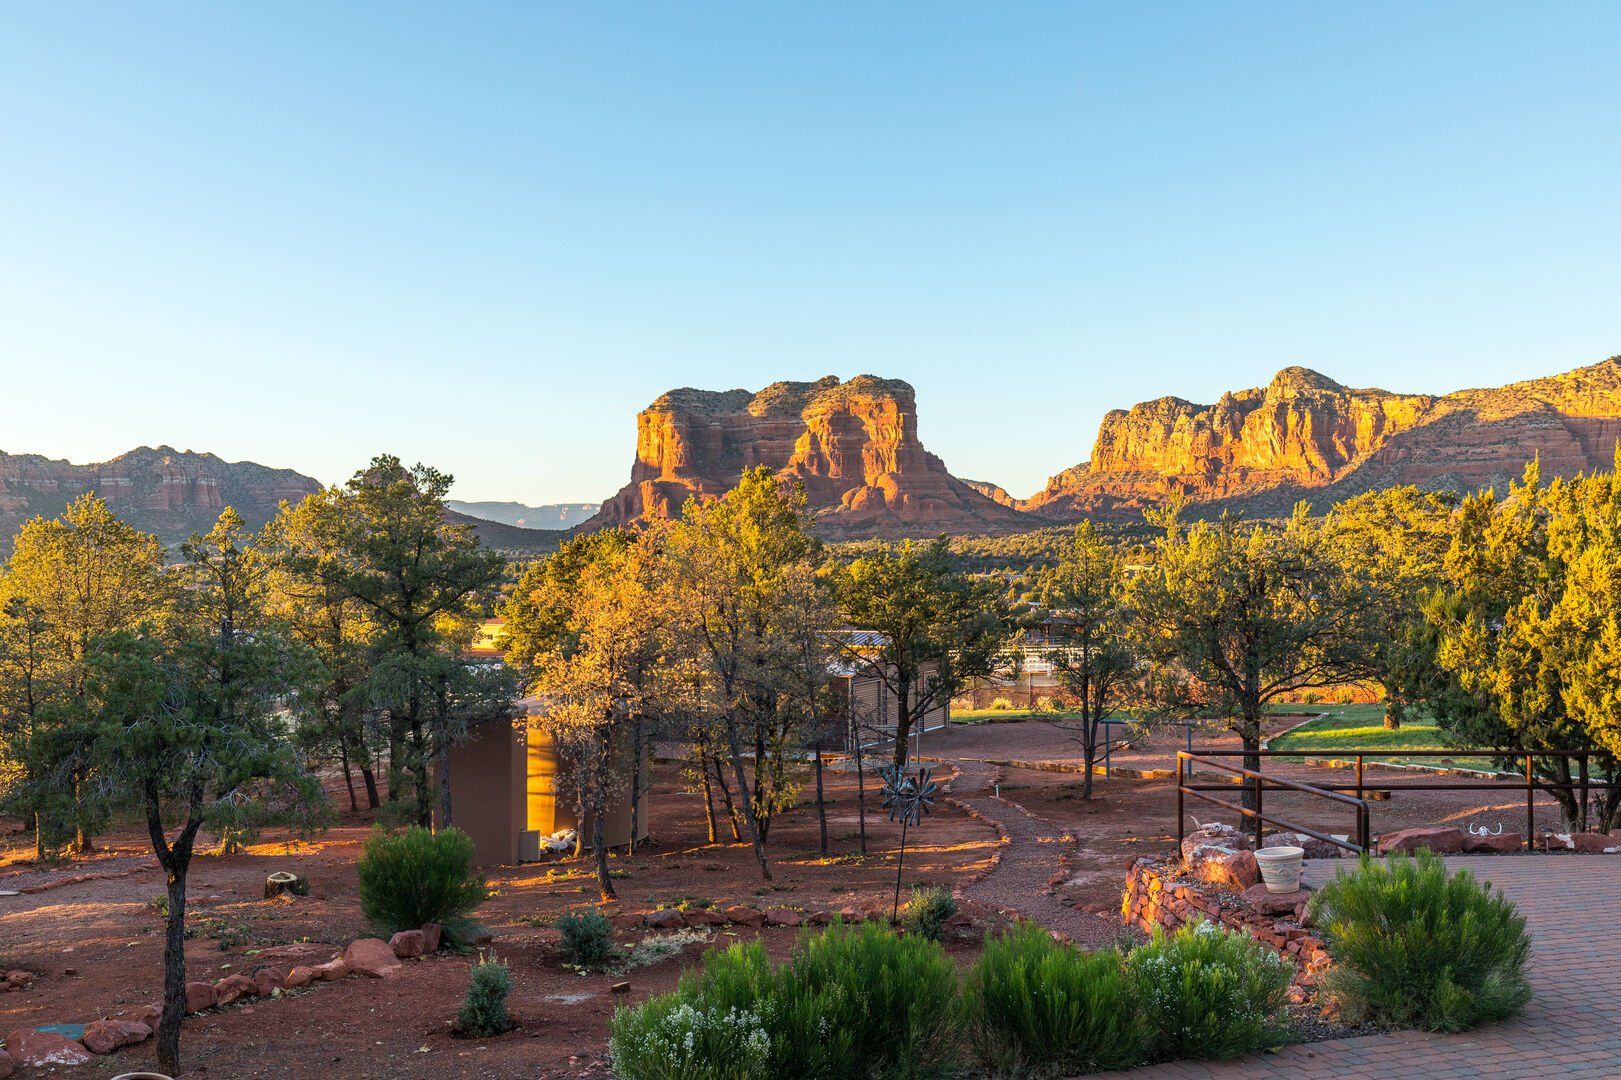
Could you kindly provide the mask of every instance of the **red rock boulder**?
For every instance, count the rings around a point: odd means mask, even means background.
[[[1523,835],[1518,833],[1503,832],[1492,834],[1481,834],[1469,833],[1464,836],[1462,847],[1464,853],[1511,854],[1520,852],[1523,847]]]
[[[6,1080],[14,1074],[15,1068],[14,1062],[9,1053],[4,1049],[0,1047],[0,1080]]]
[[[425,954],[433,954],[438,951],[442,940],[442,926],[434,922],[424,923],[421,929],[424,940],[424,946]]]
[[[256,994],[257,988],[255,981],[246,975],[238,973],[225,977],[214,984],[216,1006],[223,1007],[231,1004],[243,997]]]
[[[1242,898],[1245,904],[1255,911],[1269,915],[1295,915],[1297,907],[1306,903],[1310,899],[1311,893],[1309,889],[1302,889],[1287,893],[1275,893],[1268,891],[1265,885],[1259,884],[1243,891]]]
[[[195,1013],[214,1007],[216,1003],[216,992],[213,984],[199,981],[186,983],[185,996],[187,1014]]]
[[[1260,881],[1259,869],[1254,853],[1247,850],[1219,853],[1207,848],[1202,850],[1206,854],[1200,861],[1196,879],[1215,885],[1219,889],[1241,893]]]
[[[305,987],[319,978],[318,974],[311,966],[295,965],[286,975],[285,988],[292,989]]]
[[[729,922],[735,925],[751,927],[760,927],[766,924],[766,914],[757,909],[743,905],[734,905],[726,909],[724,913]]]
[[[93,1055],[79,1042],[55,1033],[25,1029],[12,1032],[5,1037],[6,1050],[15,1065],[28,1066],[39,1068],[54,1066],[73,1066],[85,1064],[93,1060]]]
[[[696,908],[683,912],[685,925],[689,927],[714,927],[727,925],[728,921],[725,916],[711,909]]]
[[[800,914],[789,909],[775,908],[765,911],[765,920],[767,925],[781,927],[796,927],[801,925],[803,920]]]
[[[643,920],[646,926],[656,929],[677,929],[685,926],[686,922],[682,912],[674,908],[662,908],[646,914]]]
[[[427,952],[425,938],[422,931],[418,930],[399,931],[390,938],[389,944],[396,957],[403,959],[418,957],[423,955]]]
[[[361,938],[351,943],[344,953],[343,961],[350,970],[369,977],[385,977],[398,971],[401,966],[400,961],[388,943],[376,938]]]
[[[286,984],[286,975],[278,969],[267,967],[256,972],[253,977],[257,993],[262,996],[272,996],[276,991],[284,988]]]
[[[1397,852],[1411,852],[1426,848],[1436,854],[1456,854],[1462,852],[1465,835],[1461,830],[1449,827],[1413,827],[1384,834],[1380,837],[1377,846],[1377,853],[1381,855]]]
[[[342,956],[321,964],[315,965],[311,968],[315,981],[340,981],[348,976],[351,970],[350,966]],[[378,942],[386,949],[386,943]]]
[[[86,1025],[81,1040],[87,1049],[98,1055],[109,1054],[122,1047],[141,1042],[152,1036],[153,1029],[144,1023],[115,1020],[97,1020]]]

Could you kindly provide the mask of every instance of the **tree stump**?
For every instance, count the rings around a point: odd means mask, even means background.
[[[281,896],[302,896],[308,894],[308,884],[305,878],[289,872],[282,871],[269,874],[265,881],[264,898],[271,899]]]

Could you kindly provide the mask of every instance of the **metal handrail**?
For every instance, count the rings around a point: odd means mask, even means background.
[[[1255,847],[1261,848],[1263,825],[1269,824],[1357,852],[1367,851],[1370,844],[1370,819],[1368,802],[1360,796],[1354,798],[1334,790],[1264,774],[1258,771],[1213,760],[1213,756],[1233,756],[1229,753],[1199,754],[1177,751],[1177,838],[1179,848],[1185,834],[1185,796],[1190,796],[1237,812],[1254,820]],[[1356,812],[1356,844],[1311,828],[1266,815],[1263,811],[1263,793],[1269,786],[1275,790],[1291,790],[1350,805]],[[1198,785],[1189,783],[1188,765],[1195,763],[1241,778],[1239,782],[1252,779],[1255,806],[1251,808],[1204,793],[1227,789],[1231,785]]]
[[[1184,755],[1217,770],[1253,779],[1257,809],[1265,789],[1303,790],[1302,786],[1293,781],[1209,760],[1215,758],[1299,758],[1314,754],[1333,754],[1337,760],[1355,760],[1355,784],[1304,785],[1314,794],[1347,797],[1341,793],[1353,792],[1366,813],[1365,793],[1370,786],[1378,791],[1523,790],[1526,794],[1526,849],[1534,849],[1535,821],[1535,796],[1538,791],[1579,793],[1584,819],[1589,793],[1621,788],[1621,782],[1592,780],[1588,761],[1593,757],[1611,758],[1586,751],[1549,750],[1532,752],[1481,750],[1418,750],[1408,751],[1293,748],[1285,750],[1201,750],[1198,756],[1179,752],[1178,776],[1179,844],[1183,833],[1181,815],[1183,792],[1254,817],[1235,805],[1207,797],[1201,792],[1226,790],[1231,784],[1199,785],[1186,783],[1181,760]],[[1398,757],[1449,758],[1472,756],[1525,758],[1523,777],[1512,780],[1483,780],[1462,782],[1420,781],[1368,784],[1364,774],[1368,758]],[[1569,781],[1547,781],[1534,776],[1534,762],[1536,758],[1577,759],[1579,776]],[[1368,849],[1366,826],[1362,825],[1362,850]],[[1262,822],[1258,818],[1255,829],[1258,845]],[[1304,829],[1291,827],[1296,831],[1318,836]]]

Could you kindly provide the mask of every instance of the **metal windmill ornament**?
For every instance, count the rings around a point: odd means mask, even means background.
[[[898,920],[898,906],[908,826],[921,823],[922,816],[929,814],[940,786],[931,779],[932,769],[926,767],[918,769],[915,775],[907,775],[902,766],[891,764],[879,769],[884,784],[881,789],[882,807],[889,811],[890,821],[900,821],[902,830],[892,913],[892,924]]]

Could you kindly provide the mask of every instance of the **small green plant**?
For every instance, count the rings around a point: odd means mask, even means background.
[[[603,970],[610,966],[618,956],[617,951],[611,940],[613,929],[611,921],[597,911],[564,914],[556,922],[562,937],[562,950],[565,962],[585,970]]]
[[[964,1026],[980,1063],[1000,1076],[1043,1077],[1128,1068],[1143,1061],[1148,1032],[1119,953],[1111,949],[1088,953],[1058,942],[1039,924],[1025,922],[987,942],[981,956],[966,977],[963,995]]]
[[[780,1075],[914,1077],[948,1071],[957,1050],[953,1023],[958,995],[958,970],[939,944],[920,936],[901,936],[872,922],[851,928],[835,922],[823,932],[803,932],[790,962],[781,975],[780,992],[787,1023],[794,1025],[783,1036],[785,1054],[813,1054],[825,1059],[821,1065],[797,1070],[779,1056]]]
[[[990,709],[997,711],[1011,711],[1013,708],[1013,703],[1007,698],[998,697],[991,702]]]
[[[472,840],[462,831],[450,827],[436,834],[416,825],[394,836],[379,829],[367,840],[357,868],[362,913],[375,930],[385,936],[432,922],[440,924],[448,941],[462,946],[483,930],[470,917],[488,896],[484,879],[471,869],[475,851]]]
[[[1226,1059],[1281,1044],[1289,1036],[1283,1018],[1291,972],[1278,953],[1243,934],[1229,932],[1213,924],[1195,921],[1168,936],[1157,930],[1151,943],[1133,950],[1126,961],[1137,999],[1150,1028],[1151,1048],[1162,1059]]]
[[[684,929],[663,933],[651,934],[641,939],[623,954],[616,969],[626,971],[642,967],[651,966],[678,954],[688,945],[707,942],[711,939],[708,931],[697,929]]]
[[[1375,1017],[1399,1024],[1452,1033],[1515,1014],[1531,997],[1524,971],[1530,952],[1530,938],[1514,904],[1464,870],[1450,875],[1443,860],[1423,850],[1415,858],[1399,853],[1384,861],[1364,855],[1357,870],[1327,883],[1312,900],[1311,919],[1321,928],[1335,963],[1324,986],[1352,1018]]]
[[[510,967],[492,954],[479,959],[472,967],[469,987],[462,1007],[457,1017],[457,1028],[473,1037],[489,1037],[503,1033],[514,1026],[507,1011],[507,1001],[511,988]]]
[[[942,940],[947,920],[958,913],[959,907],[950,891],[938,888],[927,888],[915,886],[904,910],[902,921],[908,932],[921,935],[931,941],[938,942]]]
[[[169,900],[166,894],[162,894],[151,897],[147,900],[145,906],[154,913],[166,918],[169,912]]]

